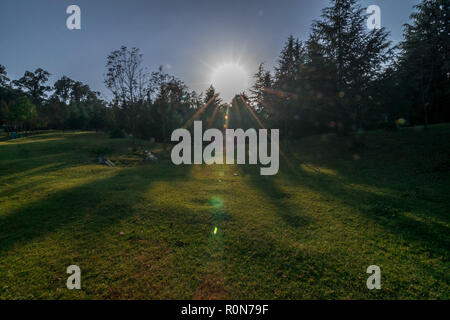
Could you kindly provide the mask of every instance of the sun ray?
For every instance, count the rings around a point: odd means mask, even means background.
[[[227,108],[225,118],[225,122],[224,129],[227,129],[228,127],[229,121],[229,117],[230,105],[227,105]]]
[[[243,102],[245,106],[249,111],[253,117],[257,122],[261,128],[266,129],[264,125],[263,125],[261,121],[254,112],[252,108],[251,109],[244,98],[240,93],[239,96]]]
[[[211,128],[212,124],[213,124],[219,109],[220,105],[218,104],[216,104],[216,106],[211,117],[208,122],[208,126],[207,127],[208,129]]]
[[[285,98],[298,99],[298,95],[296,94],[283,91],[275,89],[264,87],[266,88],[262,88],[263,91],[270,94],[275,95],[281,98]],[[338,113],[344,114],[346,113],[339,110],[334,110],[334,113],[324,110],[322,110],[305,105],[303,105],[302,108],[312,110],[312,111],[328,115],[335,117],[337,112]],[[258,99],[258,102],[262,103],[265,107],[269,106],[268,107],[273,110],[272,106],[267,105],[267,103],[262,100]]]
[[[198,109],[196,113],[189,119],[183,127],[185,129],[189,128],[192,124],[192,123],[198,116],[202,114],[207,107],[217,98],[219,94],[216,94],[208,100],[208,102]]]
[[[236,100],[236,95],[233,99],[233,105],[236,111],[236,112],[238,119],[239,125],[242,126],[242,122],[240,112],[239,106]]]
[[[270,94],[275,95],[282,98],[288,98],[297,99],[298,97],[298,95],[293,93],[283,91],[271,88],[264,87],[262,90]]]
[[[247,108],[258,123],[262,129],[266,129],[262,122],[257,116],[252,109],[247,103],[243,96],[241,95],[239,95],[245,106]],[[290,168],[294,170],[295,172],[295,167],[293,164],[282,150],[279,147],[279,152]],[[271,141],[272,144],[272,141],[270,132],[268,129],[267,133],[268,137]]]

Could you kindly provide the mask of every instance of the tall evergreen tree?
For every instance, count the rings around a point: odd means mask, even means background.
[[[270,107],[272,104],[270,100],[270,96],[269,92],[272,87],[272,77],[270,71],[266,70],[263,63],[261,63],[258,68],[257,72],[254,76],[254,84],[250,90],[252,103],[256,112],[263,114],[270,112]]]
[[[271,109],[270,111],[271,125],[281,129],[281,137],[287,137],[294,135],[298,127],[299,114],[301,111],[301,102],[298,98],[298,94],[302,89],[302,73],[305,67],[306,57],[306,50],[302,42],[291,35],[287,40],[279,56],[278,64],[275,69],[275,74],[272,85],[271,96]]]
[[[384,65],[391,56],[391,48],[388,33],[384,28],[371,30],[367,30],[366,23],[367,16],[356,0],[331,0],[331,6],[323,10],[321,19],[313,24],[311,37],[308,42],[309,56],[312,60],[311,66],[320,68],[323,72],[320,83],[327,89],[332,96],[327,112],[334,113],[341,124],[347,129],[351,126],[361,126],[363,122],[363,112],[364,100],[367,96],[367,90],[371,83],[382,73]],[[319,67],[322,63],[325,67]]]
[[[275,87],[281,90],[285,90],[289,91],[295,90],[296,82],[299,78],[300,72],[305,61],[305,50],[303,46],[302,42],[290,35],[285,45],[280,54],[277,67],[275,69]]]
[[[402,86],[414,99],[411,108],[411,117],[414,122],[419,121],[424,124],[450,121],[450,111],[447,104],[450,99],[450,18],[450,0],[423,0],[419,5],[415,6],[415,12],[411,15],[412,23],[405,25],[405,39],[401,45],[403,51],[400,63],[400,71],[402,75]]]
[[[202,120],[204,128],[209,128],[207,127],[222,129],[224,124],[224,112],[222,104],[222,100],[217,95],[216,89],[212,86],[208,87],[204,94],[203,103],[204,104],[208,103],[212,98],[212,100],[206,109],[203,111],[198,120]]]

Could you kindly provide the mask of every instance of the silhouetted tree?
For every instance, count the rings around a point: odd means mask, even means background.
[[[250,89],[252,104],[257,112],[261,114],[270,113],[270,106],[272,105],[269,92],[272,87],[272,78],[270,72],[264,68],[264,63],[261,63],[258,68],[257,72],[254,76],[254,83],[251,89]]]
[[[389,33],[383,28],[369,31],[366,26],[367,15],[356,0],[331,0],[331,6],[323,10],[321,19],[313,23],[311,35],[308,44],[311,72],[321,71],[320,81],[315,83],[321,85],[313,89],[318,92],[321,86],[326,87],[325,95],[331,95],[332,98],[324,111],[335,115],[339,122],[346,130],[362,126],[364,114],[365,99],[367,99],[370,83],[376,80],[382,73],[392,53],[391,42],[387,40]]]
[[[36,105],[40,106],[44,100],[47,96],[47,92],[52,88],[46,85],[46,84],[50,75],[50,73],[38,67],[34,72],[26,71],[23,77],[17,80],[14,80],[13,83],[16,87],[30,95],[32,102]]]
[[[142,64],[142,55],[137,48],[128,49],[127,47],[123,46],[118,50],[113,51],[107,58],[107,73],[105,77],[105,84],[114,96],[114,102],[117,108],[121,109],[127,123],[126,129],[133,135],[134,143],[137,133],[139,112],[145,100],[149,96],[148,79],[148,75]]]
[[[8,84],[10,80],[7,76],[7,74],[5,66],[1,65],[0,66],[0,87],[7,87]]]
[[[402,52],[399,70],[401,77],[401,89],[414,98],[411,108],[411,116],[413,121],[419,121],[426,125],[430,123],[438,123],[444,121],[450,121],[450,112],[448,106],[450,99],[450,51],[449,47],[450,41],[450,0],[425,0],[415,7],[415,12],[411,15],[412,23],[405,25],[405,40],[401,43]]]

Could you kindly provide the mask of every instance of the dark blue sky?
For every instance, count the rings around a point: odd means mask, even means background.
[[[167,71],[182,79],[190,88],[200,91],[205,89],[210,72],[209,67],[225,61],[240,59],[242,65],[253,73],[260,62],[265,62],[270,67],[274,65],[283,43],[290,34],[306,40],[312,20],[319,18],[322,8],[328,5],[328,0],[169,0],[148,1],[134,0],[123,1],[115,0],[0,0],[0,63],[6,66],[10,78],[17,79],[26,71],[41,67],[52,73],[51,82],[64,75],[88,84],[95,90],[101,91],[108,97],[107,91],[103,84],[106,55],[122,45],[139,47],[144,55],[145,64],[151,70],[156,70],[160,64],[165,66]],[[391,31],[393,40],[400,40],[402,36],[402,25],[408,21],[412,8],[420,0],[362,0],[361,4],[365,7],[372,4],[379,5],[382,11],[382,25]],[[82,30],[71,30],[66,29],[66,7],[72,3],[81,7]]]

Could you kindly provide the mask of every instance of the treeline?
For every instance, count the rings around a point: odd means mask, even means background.
[[[329,7],[325,8],[320,19],[313,22],[308,40],[302,41],[291,36],[284,45],[274,70],[267,70],[262,63],[256,72],[254,84],[249,93],[237,94],[231,105],[223,103],[213,87],[200,94],[190,90],[181,80],[164,72],[162,68],[150,73],[143,65],[139,49],[122,47],[107,56],[105,84],[113,96],[112,101],[105,101],[87,85],[64,76],[48,87],[49,73],[44,70],[26,71],[22,78],[10,82],[4,67],[0,65],[0,123],[12,130],[51,129],[84,129],[109,131],[115,136],[127,134],[140,138],[168,141],[173,130],[190,124],[194,119],[203,121],[204,127],[229,128],[244,128],[256,127],[279,128],[282,138],[295,138],[311,134],[330,132],[346,133],[363,129],[389,128],[394,129],[402,125],[425,125],[450,121],[450,114],[448,106],[450,86],[449,35],[449,18],[450,0],[424,0],[414,8],[410,24],[405,25],[403,42],[393,45],[389,39],[389,33],[383,28],[368,31],[366,24],[368,16],[357,0],[332,0]]]
[[[123,47],[107,56],[107,73],[105,77],[105,85],[113,92],[114,99],[109,102],[100,99],[100,93],[91,90],[89,86],[64,76],[51,86],[47,85],[50,73],[40,68],[32,72],[27,70],[21,79],[10,81],[4,66],[0,65],[0,124],[9,132],[45,129],[66,130],[70,129],[87,130],[101,130],[110,132],[113,137],[122,137],[129,135],[136,138],[151,139],[158,141],[168,141],[173,130],[182,126],[204,105],[208,102],[208,108],[203,108],[204,112],[198,115],[197,120],[203,120],[211,126],[217,127],[221,117],[223,119],[222,102],[212,86],[202,95],[190,90],[182,81],[166,73],[160,68],[155,72],[148,73],[142,66],[142,56],[137,48],[129,49]]]
[[[281,53],[277,66],[273,72],[266,71],[262,63],[255,77],[255,81],[250,98],[260,118],[265,119],[269,127],[280,128],[285,137],[295,137],[313,133],[335,131],[343,133],[363,129],[386,128],[394,129],[401,125],[426,125],[450,121],[449,101],[450,75],[449,47],[450,41],[449,0],[425,0],[415,7],[415,12],[411,15],[412,23],[404,26],[404,41],[394,46],[389,39],[389,33],[384,29],[368,30],[366,23],[368,17],[356,0],[331,0],[331,6],[323,10],[321,18],[313,23],[309,38],[303,42],[290,36]]]
[[[55,82],[52,87],[47,85],[50,73],[40,68],[36,69],[34,72],[26,71],[23,77],[17,80],[9,81],[4,67],[0,65],[0,122],[7,131],[21,131],[41,129],[56,129],[60,130],[71,129],[90,129],[95,130],[106,129],[114,126],[113,115],[104,101],[99,98],[99,93],[91,90],[88,85],[73,80],[65,76]]]

